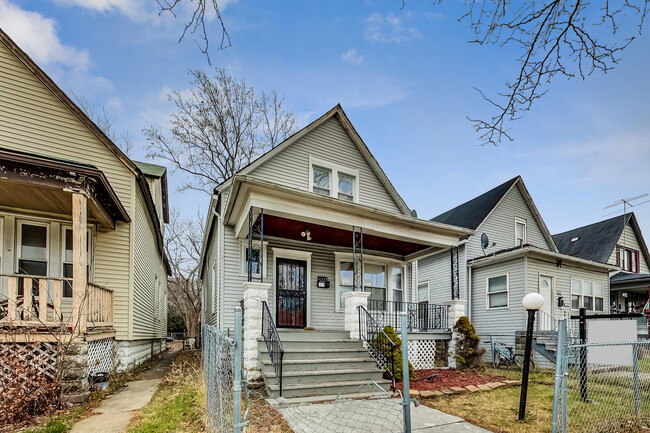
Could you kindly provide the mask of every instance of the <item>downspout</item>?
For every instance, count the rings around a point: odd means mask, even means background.
[[[471,324],[472,299],[472,269],[471,267],[467,267],[467,276],[468,282],[467,280],[468,288],[468,309],[467,313],[468,319]]]

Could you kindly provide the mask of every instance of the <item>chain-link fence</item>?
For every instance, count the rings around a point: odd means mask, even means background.
[[[372,395],[376,398],[364,399],[353,399],[340,397],[331,402],[317,404],[295,405],[279,405],[278,409],[289,423],[294,433],[352,432],[361,433],[398,433],[404,431],[402,399],[388,398],[377,398],[378,393],[390,396],[377,384],[368,384],[360,387],[356,396]]]
[[[207,392],[207,409],[210,427],[215,432],[233,432],[234,415],[233,386],[234,373],[233,364],[235,353],[235,340],[228,337],[226,333],[219,330],[215,326],[203,325],[203,345],[202,360]]]
[[[559,362],[556,379],[556,387],[558,406],[555,431],[577,433],[637,432],[644,427],[650,427],[650,342],[647,340],[638,342],[567,344]]]

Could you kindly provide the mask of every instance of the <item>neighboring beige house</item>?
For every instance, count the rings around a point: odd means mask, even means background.
[[[116,366],[125,369],[141,362],[162,349],[166,330],[166,308],[167,266],[163,248],[163,228],[168,219],[166,173],[164,167],[130,161],[100,130],[4,32],[0,30],[0,310],[2,314],[0,336],[5,341],[26,341],[47,342],[72,336],[87,348],[76,352],[88,358],[88,369],[102,371]]]
[[[398,326],[399,312],[409,311],[409,331],[418,332],[412,339],[423,342],[411,353],[433,366],[435,340],[450,340],[449,324],[455,322],[455,310],[447,305],[419,305],[415,303],[413,264],[419,256],[449,249],[474,231],[416,218],[406,205],[355,130],[339,105],[246,167],[215,189],[210,203],[200,267],[200,276],[203,286],[203,323],[213,325],[232,334],[236,307],[244,301],[244,365],[251,379],[258,377],[261,368],[271,395],[276,393],[283,379],[285,396],[358,392],[358,385],[382,378],[358,339],[368,342],[370,324]],[[282,369],[277,370],[280,354],[272,347],[279,339],[287,352]],[[301,365],[323,365],[321,373],[301,371]],[[266,341],[257,345],[263,329]],[[439,350],[438,356],[446,357],[445,350]]]

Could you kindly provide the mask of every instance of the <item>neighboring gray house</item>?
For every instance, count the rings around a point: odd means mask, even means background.
[[[612,312],[632,312],[636,313],[647,312],[647,306],[650,288],[650,255],[634,213],[629,213],[555,235],[553,237],[560,251],[569,255],[593,261],[605,262],[621,269],[611,273],[610,278],[610,291],[609,304]],[[648,337],[648,328],[645,318],[639,321],[644,329],[640,328],[641,333]]]
[[[244,307],[244,366],[250,379],[259,378],[261,369],[270,394],[277,393],[282,376],[285,396],[329,394],[358,391],[359,386],[382,377],[357,338],[368,339],[369,323],[396,325],[400,310],[410,312],[409,330],[420,331],[421,346],[413,347],[414,363],[418,358],[432,366],[436,339],[450,339],[449,324],[455,321],[455,310],[443,305],[415,304],[407,300],[415,300],[413,264],[419,256],[447,250],[458,245],[459,239],[472,234],[472,230],[414,217],[340,107],[336,107],[253,162],[215,189],[210,203],[200,267],[200,277],[203,287],[202,322],[232,333],[235,323],[234,309],[242,303]],[[269,357],[279,357],[270,344],[281,340],[286,352],[281,375]],[[304,366],[317,364],[326,367],[306,374]],[[257,341],[264,329],[268,345]],[[356,306],[364,306],[361,318]]]
[[[432,221],[468,228],[475,232],[455,248],[438,252],[418,260],[417,271],[418,291],[432,303],[439,303],[452,299],[460,299],[479,335],[512,335],[525,329],[525,311],[521,302],[526,293],[540,292],[546,300],[537,320],[537,329],[554,331],[556,321],[579,306],[585,305],[591,311],[609,313],[609,273],[615,266],[560,253],[520,176],[517,176],[485,193],[436,217]],[[482,249],[482,239],[488,244]]]

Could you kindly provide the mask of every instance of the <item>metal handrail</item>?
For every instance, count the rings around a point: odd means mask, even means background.
[[[282,397],[282,377],[284,350],[281,340],[266,301],[262,301],[262,336],[266,345],[269,356],[274,367],[279,386],[279,393]]]
[[[395,301],[373,300],[368,300],[368,309],[372,317],[381,324],[385,326],[389,325],[396,329],[401,329],[401,315],[407,312],[408,322],[408,331],[425,332],[448,329],[447,317],[448,315],[448,306],[428,303],[403,302]]]
[[[370,354],[375,359],[378,366],[390,374],[392,381],[391,389],[395,390],[395,352],[397,345],[386,333],[383,329],[383,326],[378,323],[363,306],[358,306],[359,322],[359,334]],[[390,354],[385,351],[384,348],[389,348]]]

